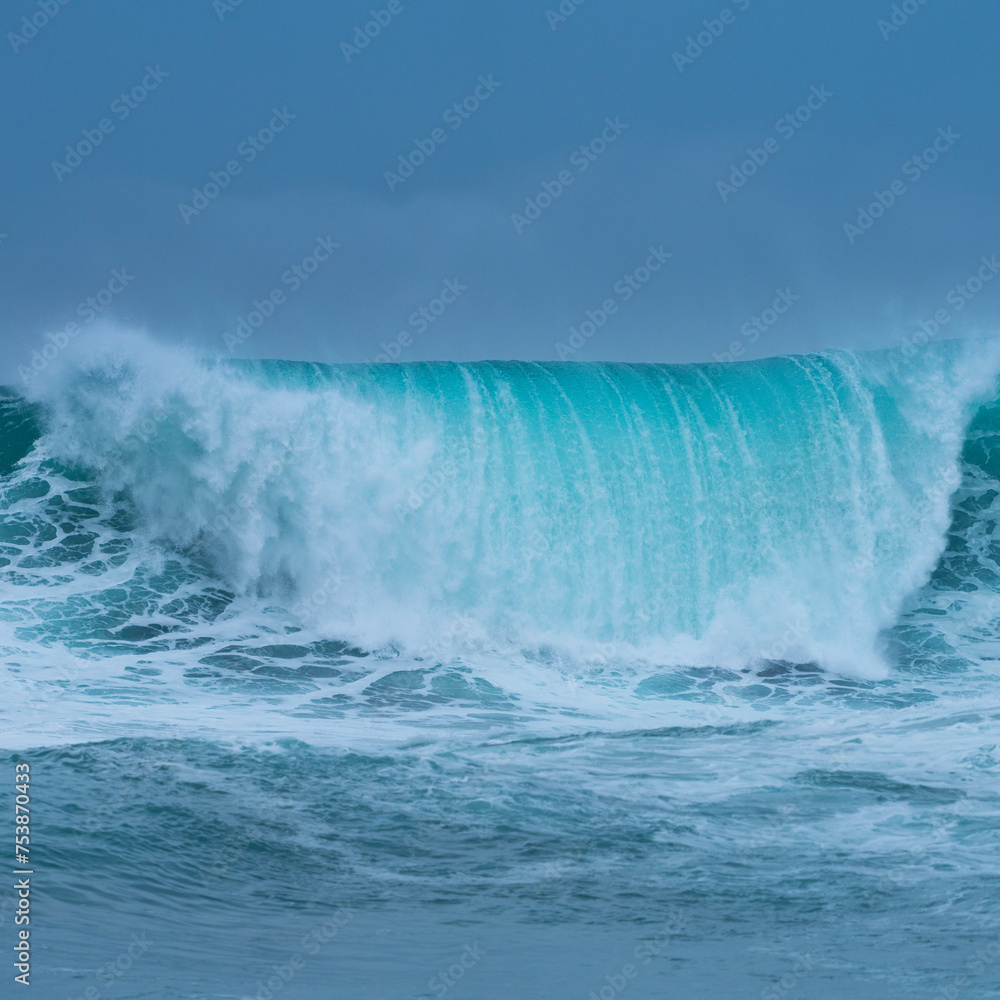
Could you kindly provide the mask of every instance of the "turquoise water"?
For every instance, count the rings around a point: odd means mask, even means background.
[[[1000,423],[995,346],[943,343],[917,352],[839,353],[707,366],[494,363],[335,367],[281,362],[201,365],[148,346],[103,354],[0,400],[0,650],[3,665],[2,746],[32,764],[34,995],[44,997],[601,997],[992,997],[999,981],[1000,548],[996,542]],[[10,890],[0,890],[0,925],[13,942]]]

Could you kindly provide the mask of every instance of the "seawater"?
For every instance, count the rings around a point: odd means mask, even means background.
[[[665,997],[994,997],[1000,977],[1000,735],[1000,502],[998,348],[985,342],[931,344],[916,352],[828,353],[730,365],[480,363],[328,366],[287,362],[201,363],[148,343],[100,351],[0,397],[0,722],[11,784],[14,759],[32,762],[33,995],[45,998],[360,998]],[[13,944],[13,893],[0,888],[0,926]]]

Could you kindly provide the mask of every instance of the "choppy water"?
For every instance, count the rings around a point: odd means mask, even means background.
[[[3,746],[33,767],[36,997],[585,997],[868,997],[994,996],[1000,979],[1000,684],[999,405],[993,344],[929,346],[915,355],[834,353],[725,366],[442,364],[331,367],[278,362],[204,366],[146,347],[96,356],[0,400],[0,639]],[[11,931],[10,896],[0,896],[4,933]]]

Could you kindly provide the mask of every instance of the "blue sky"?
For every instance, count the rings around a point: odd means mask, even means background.
[[[0,14],[0,71],[7,114],[0,177],[0,328],[6,344],[0,381],[16,384],[18,367],[62,331],[81,344],[104,317],[213,354],[352,362],[391,355],[399,360],[503,358],[670,361],[763,356],[828,347],[892,346],[944,310],[939,336],[991,331],[1000,315],[1000,286],[986,262],[999,252],[996,111],[1000,7],[980,0],[807,4],[790,0],[674,3],[520,0],[489,6],[426,0],[321,3],[208,0],[136,5],[108,0],[17,0]]]

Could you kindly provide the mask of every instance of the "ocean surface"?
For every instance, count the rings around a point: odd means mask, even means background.
[[[304,999],[728,998],[988,998],[1000,987],[1000,350],[979,340],[863,354],[840,352],[710,365],[475,363],[328,366],[280,361],[204,363],[147,343],[100,351],[0,396],[0,756],[11,802],[15,760],[32,764],[32,996],[41,1000],[168,998]],[[12,877],[0,885],[0,931],[9,961],[14,935]]]

